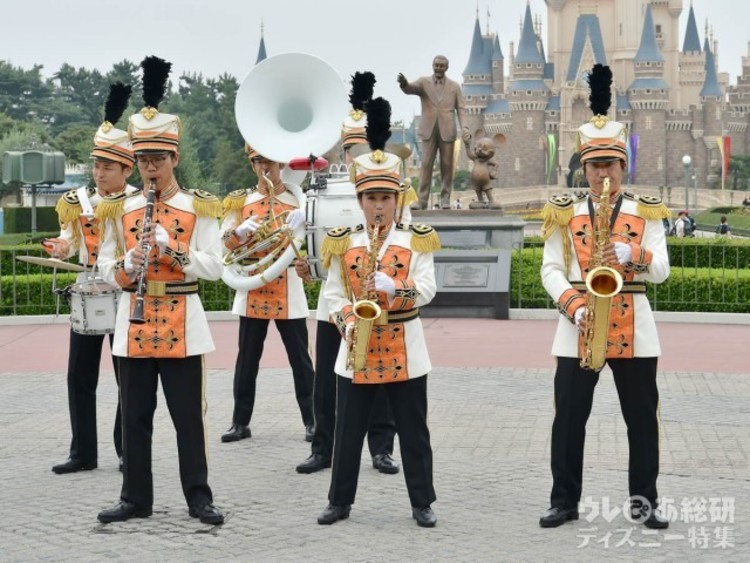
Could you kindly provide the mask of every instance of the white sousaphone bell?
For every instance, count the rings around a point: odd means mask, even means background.
[[[250,71],[239,87],[235,103],[235,116],[240,133],[248,144],[269,160],[285,164],[296,158],[324,154],[339,140],[341,123],[349,108],[346,87],[336,70],[318,57],[301,53],[285,53],[265,59]],[[252,241],[254,247],[269,252],[264,258],[250,265],[241,265],[240,261],[225,257],[222,278],[227,285],[238,291],[252,291],[275,279],[290,265],[307,234],[304,223],[288,233],[282,225],[276,228],[263,224],[257,231],[266,235],[266,239]],[[286,187],[297,199],[300,209],[306,210],[306,196],[299,185],[304,179],[306,172],[291,171],[288,166],[281,174]]]

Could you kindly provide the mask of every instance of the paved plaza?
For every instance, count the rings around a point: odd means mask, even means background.
[[[554,326],[551,321],[457,321],[425,319],[428,343],[436,363],[428,384],[438,523],[436,529],[419,529],[412,519],[403,475],[380,475],[363,455],[358,495],[349,519],[328,527],[317,525],[316,517],[325,506],[331,471],[299,476],[293,468],[309,454],[288,368],[284,367],[278,334],[270,330],[252,425],[253,439],[223,445],[219,438],[231,421],[233,352],[220,361],[209,356],[207,384],[210,482],[217,505],[227,513],[225,525],[211,528],[188,516],[179,481],[174,431],[160,391],[154,434],[154,516],[103,526],[95,515],[116,502],[122,481],[110,436],[116,401],[114,377],[105,360],[99,390],[99,469],[60,477],[49,469],[66,457],[70,437],[64,368],[66,359],[55,346],[67,343],[65,327],[0,327],[0,451],[2,455],[0,505],[5,509],[0,530],[1,561],[439,561],[676,561],[680,560],[749,561],[750,551],[750,377],[743,373],[750,327],[665,323],[661,327],[665,352],[660,379],[662,426],[660,492],[675,519],[667,531],[649,531],[618,513],[627,495],[627,439],[610,371],[605,370],[596,393],[586,447],[582,520],[549,530],[540,529],[536,521],[547,506],[551,480],[549,465],[553,364],[548,351]],[[233,350],[237,337],[233,322],[214,328],[219,350]],[[445,342],[458,342],[473,330],[486,336],[482,353],[460,344],[445,355]],[[27,362],[18,362],[15,353],[33,339]],[[710,354],[722,354],[722,371],[711,370]],[[58,366],[54,369],[34,369],[43,358]],[[717,337],[728,350],[705,346]],[[673,369],[683,361],[692,361],[695,369]]]

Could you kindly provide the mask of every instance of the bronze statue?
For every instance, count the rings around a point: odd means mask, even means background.
[[[467,157],[473,161],[473,166],[470,176],[471,184],[477,195],[477,202],[471,202],[469,207],[473,209],[482,208],[486,208],[497,209],[501,208],[500,204],[494,201],[492,193],[493,187],[492,182],[497,176],[497,164],[493,158],[495,154],[496,146],[492,139],[484,137],[477,140],[472,148],[470,139],[464,139],[466,149]]]
[[[438,55],[433,60],[433,75],[420,78],[410,83],[401,72],[397,79],[403,93],[421,96],[422,113],[418,133],[423,145],[423,159],[420,174],[419,201],[412,205],[412,209],[426,209],[428,205],[429,193],[432,180],[432,170],[438,150],[440,154],[441,192],[440,208],[450,209],[450,198],[454,174],[454,145],[457,135],[454,113],[458,116],[459,124],[462,130],[462,136],[465,141],[471,137],[466,124],[466,113],[460,85],[444,76],[450,64],[446,56]]]

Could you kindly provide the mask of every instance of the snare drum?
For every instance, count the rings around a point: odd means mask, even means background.
[[[327,273],[322,264],[321,255],[321,247],[327,231],[337,226],[354,227],[364,222],[364,216],[357,199],[354,185],[349,180],[348,173],[334,176],[328,179],[326,188],[307,192],[307,220],[310,225],[307,231],[307,248],[311,273],[316,278],[325,278]]]
[[[70,317],[72,330],[77,333],[87,335],[101,335],[113,333],[115,328],[115,319],[121,290],[105,282],[100,278],[94,277],[73,285],[70,289],[70,304],[71,310]]]

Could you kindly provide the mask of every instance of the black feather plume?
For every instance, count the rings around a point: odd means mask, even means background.
[[[609,66],[599,64],[595,64],[592,69],[588,77],[588,81],[590,89],[590,94],[589,99],[590,103],[590,107],[594,115],[607,115],[609,109],[611,104],[611,94],[612,72]]]
[[[132,90],[130,85],[126,85],[121,82],[117,82],[110,85],[109,95],[105,104],[104,115],[104,120],[113,125],[117,123],[127,107]]]
[[[352,78],[351,82],[352,88],[350,93],[349,100],[353,109],[364,111],[364,104],[373,97],[374,86],[376,79],[372,72],[367,71],[365,72],[356,72]]]
[[[391,107],[388,101],[381,97],[379,97],[367,102],[364,108],[367,114],[366,137],[371,150],[384,150],[387,141],[391,135],[390,127],[391,111]]]
[[[148,56],[140,63],[143,70],[143,97],[145,105],[152,108],[157,109],[164,96],[166,89],[166,85],[172,64],[154,56]]]

